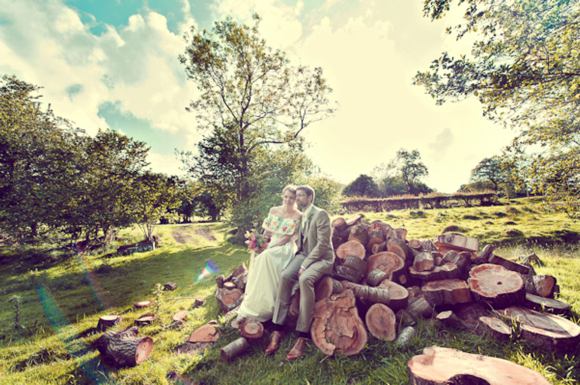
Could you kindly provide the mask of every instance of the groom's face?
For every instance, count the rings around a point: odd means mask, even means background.
[[[301,209],[307,207],[310,203],[311,198],[307,196],[306,192],[303,190],[298,190],[296,194],[296,202],[297,204]]]

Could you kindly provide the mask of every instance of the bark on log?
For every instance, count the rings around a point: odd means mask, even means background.
[[[249,343],[252,340],[257,340],[261,338],[264,334],[264,328],[263,324],[254,318],[249,317],[242,320],[239,324],[238,329],[242,337],[247,338]]]
[[[409,266],[413,264],[414,259],[414,255],[410,248],[409,248],[405,242],[397,238],[391,238],[387,243],[387,250],[396,254],[400,256],[404,260],[406,265]]]
[[[501,320],[495,317],[482,316],[479,318],[479,322],[475,330],[476,333],[485,335],[495,340],[509,340],[511,336],[512,331],[510,327]]]
[[[367,230],[363,225],[359,224],[360,225],[356,225],[351,228],[350,233],[348,237],[348,240],[356,240],[358,241],[366,248],[369,239],[369,235]]]
[[[356,216],[346,220],[347,226],[348,227],[355,225],[361,222],[363,217],[364,216],[360,214]]]
[[[389,279],[389,275],[383,271],[379,269],[374,269],[367,275],[366,279],[366,283],[370,286],[375,287],[379,285],[383,280],[388,279]]]
[[[225,279],[226,282],[231,282],[235,278],[242,275],[246,275],[248,274],[248,270],[245,264],[246,263],[243,263],[240,265],[226,278]]]
[[[449,251],[443,256],[442,263],[450,262],[456,265],[459,270],[461,278],[467,278],[469,271],[471,267],[471,257],[470,253],[465,252]]]
[[[396,337],[396,317],[394,312],[390,308],[385,305],[380,303],[376,303],[370,307],[365,316],[365,323],[371,335],[380,340],[387,341],[393,341]]]
[[[331,295],[336,294],[342,293],[344,290],[340,281],[336,280],[331,277],[327,275],[320,279],[316,285],[315,292],[315,302],[325,299],[329,298]]]
[[[560,350],[564,351],[572,348],[576,348],[580,340],[580,326],[562,317],[517,306],[494,311],[501,316],[507,317],[514,321],[519,323],[521,331],[521,337],[539,346],[552,350]]]
[[[438,250],[434,243],[432,241],[428,240],[423,240],[422,243],[422,250],[424,251],[433,252],[437,252]]]
[[[364,276],[364,272],[358,271],[347,266],[342,265],[337,267],[336,266],[336,271],[335,275],[337,278],[344,279],[351,282],[355,283],[359,283],[362,279]]]
[[[394,230],[397,237],[397,238],[404,242],[406,242],[407,233],[408,233],[406,229],[404,228],[395,228]]]
[[[338,247],[335,252],[336,256],[339,260],[338,262],[340,263],[350,256],[356,256],[361,259],[364,259],[366,254],[366,250],[364,246],[358,241],[354,240],[349,240]]]
[[[503,359],[466,353],[453,349],[438,347],[424,348],[422,355],[412,357],[407,364],[411,385],[459,385],[463,384],[478,385],[549,385],[548,381],[540,374],[531,369],[524,367]]]
[[[462,303],[467,303],[472,301],[470,289],[465,281],[457,279],[448,279],[450,280],[429,281],[421,289],[424,294],[426,299],[433,305],[454,305]]]
[[[431,253],[427,252],[419,252],[415,254],[413,263],[413,267],[417,272],[430,271],[434,269],[435,265],[434,259]]]
[[[243,292],[245,291],[245,288],[247,284],[247,280],[248,274],[243,274],[235,277],[234,277],[232,281],[236,286],[238,288]]]
[[[127,367],[139,365],[147,359],[153,348],[154,340],[150,337],[137,337],[138,333],[138,328],[135,326],[122,331],[109,331],[104,333],[95,343],[95,345],[99,351],[103,361],[109,365],[116,367]]]
[[[430,318],[433,314],[433,307],[425,298],[421,297],[413,297],[408,303],[408,305],[405,310],[415,319],[424,318]]]
[[[227,345],[220,351],[222,359],[227,362],[230,362],[236,357],[247,351],[251,346],[247,339],[243,337],[240,337]]]
[[[242,294],[243,294],[241,290],[237,289],[230,289],[222,288],[216,289],[215,297],[218,303],[218,305],[221,311],[226,312],[230,311],[241,303]]]
[[[334,233],[341,233],[345,230],[346,230],[348,226],[346,220],[343,218],[339,217],[339,218],[334,219],[331,223]]]
[[[459,278],[460,274],[459,270],[455,264],[449,262],[445,262],[440,266],[435,266],[433,270],[430,271],[418,272],[411,266],[409,269],[409,273],[411,277],[422,281],[431,281],[449,279],[454,279]]]
[[[329,298],[318,302],[314,305],[313,320],[311,327],[311,335],[314,343],[323,353],[330,356],[336,353],[347,356],[359,353],[367,343],[368,337],[366,330],[362,321],[359,316],[352,291],[348,290],[340,294],[333,295]]]
[[[399,330],[404,328],[408,326],[412,326],[416,325],[416,321],[411,314],[410,314],[404,309],[400,309],[395,313],[397,326]]]
[[[530,273],[529,268],[525,266],[493,254],[489,257],[489,263],[500,265],[504,267],[509,270],[517,272],[523,275],[527,275]]]
[[[439,250],[442,246],[448,249],[463,251],[476,252],[478,251],[478,240],[475,238],[469,238],[465,236],[457,234],[445,234],[441,235],[435,236],[435,240],[434,244]]]
[[[382,252],[370,256],[367,261],[367,270],[366,274],[367,276],[374,270],[378,269],[386,273],[389,280],[402,284],[406,284],[408,280],[406,276],[407,273],[404,262],[400,257],[393,253],[389,252]]]
[[[218,289],[220,289],[224,287],[225,276],[223,275],[219,275],[221,276],[217,276],[215,280],[216,280],[216,285]]]
[[[544,266],[544,264],[535,253],[531,253],[531,254],[524,256],[522,256],[518,259],[522,260],[522,263],[530,263],[531,265]]]
[[[469,286],[476,300],[482,300],[491,304],[492,307],[498,309],[521,303],[524,301],[525,297],[524,283],[520,274],[506,269],[502,266],[488,263],[476,266],[470,272],[470,277],[468,281]]]
[[[547,298],[552,298],[555,290],[556,284],[556,278],[552,276],[548,275],[521,275],[524,282],[524,287],[526,292],[532,294]]]
[[[386,241],[385,240],[384,235],[382,230],[379,226],[379,228],[370,230],[368,233],[369,237],[367,244],[367,251],[372,252],[373,247],[375,244],[379,244]]]
[[[101,317],[100,318],[98,322],[97,329],[99,331],[104,331],[109,328],[116,325],[121,321],[122,317],[119,315],[105,315]]]
[[[546,298],[528,293],[526,293],[524,305],[529,308],[540,311],[547,311],[556,314],[564,314],[568,313],[571,307],[567,304],[558,300],[550,298]]]
[[[479,264],[488,263],[490,257],[495,249],[495,246],[492,244],[488,244],[475,256],[477,257],[472,258],[472,262],[475,264]]]
[[[476,329],[479,323],[479,318],[483,316],[489,316],[490,314],[491,307],[487,304],[479,302],[471,302],[473,303],[461,304],[455,307],[454,312],[463,323],[467,327],[472,330]]]
[[[218,340],[220,336],[219,332],[214,325],[209,324],[205,324],[194,331],[191,336],[186,340],[189,342],[214,342]]]
[[[391,309],[396,310],[407,307],[409,297],[408,291],[403,287],[394,282],[385,279],[378,287],[372,287],[365,285],[354,284],[354,283],[343,281],[343,286],[345,290],[350,289],[352,290],[356,298],[368,304],[381,303],[390,307]]]
[[[173,282],[166,282],[168,283],[164,284],[164,290],[175,290],[177,287],[177,283]]]
[[[400,333],[398,337],[396,339],[394,343],[397,348],[403,348],[409,346],[410,343],[416,334],[416,329],[412,326],[406,326]]]

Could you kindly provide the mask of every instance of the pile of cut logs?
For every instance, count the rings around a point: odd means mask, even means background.
[[[518,322],[521,337],[550,350],[564,350],[577,345],[580,340],[580,326],[561,316],[568,313],[570,306],[553,297],[559,290],[555,276],[535,274],[533,264],[542,263],[535,254],[524,256],[517,262],[495,255],[493,245],[487,245],[480,251],[477,239],[455,234],[437,235],[434,240],[407,239],[407,229],[393,227],[381,221],[368,222],[357,216],[350,219],[339,218],[332,221],[333,232],[332,239],[336,257],[333,275],[321,278],[316,287],[316,300],[311,335],[316,346],[327,355],[337,354],[350,355],[359,353],[368,342],[368,333],[379,340],[392,341],[398,345],[407,345],[415,334],[414,326],[419,318],[432,318],[443,327],[464,329],[502,339],[511,338],[512,328],[505,323]],[[243,264],[227,278],[219,276],[216,297],[223,311],[230,311],[241,303],[243,289],[235,281],[245,283],[246,270]],[[436,383],[432,377],[440,368],[413,371],[418,365],[412,365],[408,364],[410,373],[417,383]],[[453,354],[435,347],[424,354],[439,355],[442,366],[453,367],[445,357]],[[238,341],[236,346],[247,346],[241,350],[221,352],[228,360],[248,348],[251,341],[245,337],[245,342]],[[251,328],[253,339],[264,330],[254,325],[257,321],[251,320],[240,328]],[[290,314],[297,318],[299,290],[294,298]]]

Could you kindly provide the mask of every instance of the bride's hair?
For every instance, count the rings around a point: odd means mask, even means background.
[[[289,191],[295,195],[296,195],[296,186],[290,184],[290,185],[285,186],[282,191],[282,196],[284,195],[286,191]]]

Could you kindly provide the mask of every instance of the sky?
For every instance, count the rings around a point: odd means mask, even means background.
[[[412,85],[413,75],[424,70],[441,52],[468,53],[470,45],[444,33],[445,28],[459,21],[459,11],[435,23],[422,15],[422,0],[0,0],[0,75],[15,75],[20,79],[42,87],[43,102],[50,103],[56,115],[69,119],[90,134],[108,127],[150,145],[149,161],[152,171],[184,175],[174,151],[195,151],[195,145],[203,137],[196,127],[195,114],[184,110],[198,95],[196,85],[186,77],[184,66],[177,60],[187,47],[182,35],[192,27],[210,30],[214,22],[230,17],[252,26],[252,14],[257,13],[261,16],[260,32],[270,46],[284,51],[292,64],[321,67],[333,91],[330,97],[341,106],[333,117],[309,126],[303,134],[309,144],[307,154],[326,176],[346,185],[362,174],[371,175],[374,168],[393,159],[399,149],[418,150],[430,174],[422,181],[439,192],[452,193],[469,181],[471,171],[483,158],[498,155],[516,134],[482,117],[482,106],[474,99],[438,106],[422,87]]]

